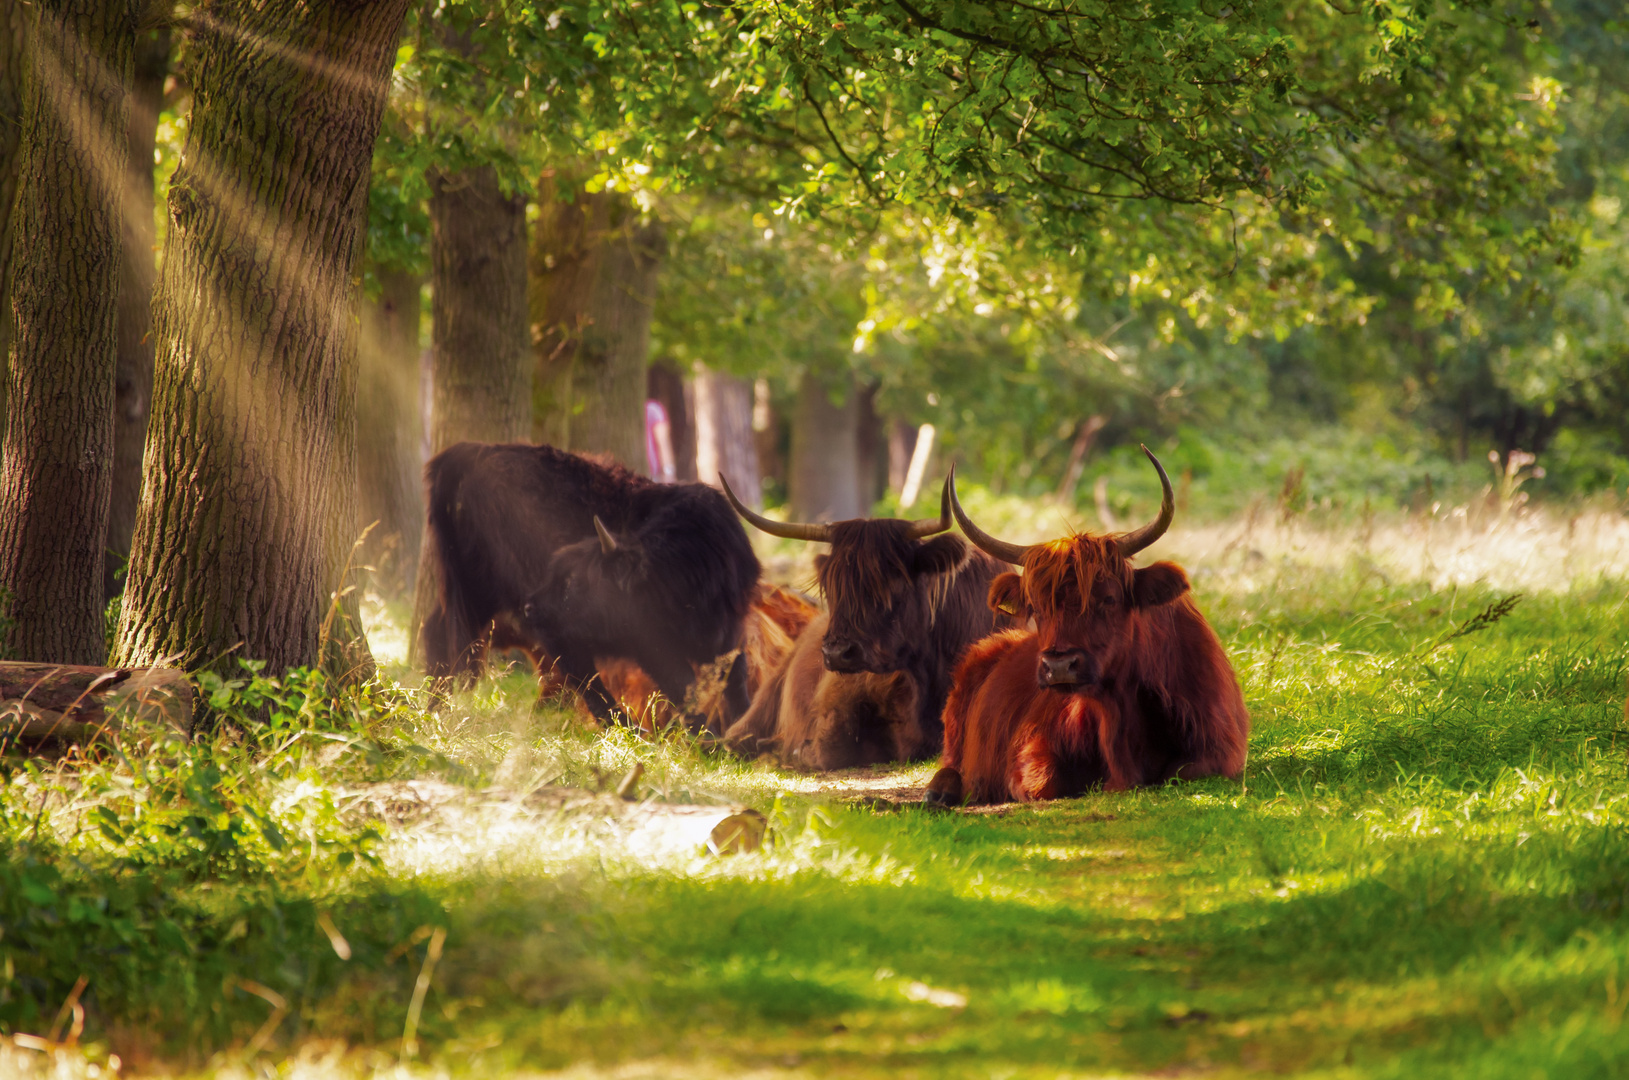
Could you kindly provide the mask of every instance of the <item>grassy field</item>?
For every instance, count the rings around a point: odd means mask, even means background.
[[[1629,774],[1622,697],[1629,652],[1629,537],[1617,513],[1453,514],[1316,524],[1268,511],[1174,534],[1157,555],[1182,559],[1237,665],[1255,721],[1246,777],[977,813],[931,814],[897,800],[932,773],[929,766],[819,780],[702,751],[685,740],[589,730],[567,709],[532,711],[525,678],[494,679],[431,715],[416,694],[387,683],[348,697],[302,678],[208,686],[222,709],[273,713],[270,725],[207,745],[152,741],[77,767],[11,763],[0,796],[0,1031],[70,1041],[75,980],[86,977],[78,1045],[58,1054],[0,1045],[0,1073],[105,1076],[113,1053],[126,1071],[293,1076],[562,1074],[582,1077],[1215,1075],[1580,1077],[1629,1075]],[[601,813],[609,796],[557,814],[511,814],[491,793],[611,788],[637,760],[646,800],[749,803],[771,817],[773,842],[764,852],[716,858],[697,846],[650,848]],[[463,794],[460,814],[380,819],[357,811],[364,792],[401,791],[413,779]],[[1057,529],[1032,506],[976,504],[1015,540]],[[379,621],[374,646],[388,660],[401,640]],[[803,555],[787,547],[770,564],[795,578]]]

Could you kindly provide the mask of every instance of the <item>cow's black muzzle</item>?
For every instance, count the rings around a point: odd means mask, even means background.
[[[822,655],[825,667],[830,671],[840,673],[858,673],[866,670],[864,653],[860,645],[854,641],[827,638],[822,644]]]

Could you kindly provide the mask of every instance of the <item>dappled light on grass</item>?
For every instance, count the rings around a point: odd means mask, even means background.
[[[1191,561],[1196,593],[1234,659],[1255,721],[1245,777],[961,813],[927,813],[909,802],[931,764],[815,776],[733,758],[684,733],[593,727],[570,702],[536,703],[531,673],[503,670],[427,711],[422,694],[381,687],[339,711],[288,681],[283,733],[265,743],[146,757],[146,789],[120,761],[80,769],[77,791],[104,785],[109,829],[153,829],[197,811],[185,784],[153,784],[169,770],[211,767],[239,852],[202,881],[195,848],[116,846],[90,800],[57,796],[41,829],[57,848],[29,847],[41,781],[17,773],[4,791],[9,859],[52,859],[62,897],[119,896],[95,868],[140,857],[141,874],[182,872],[169,915],[199,945],[180,972],[214,986],[227,971],[289,997],[295,1011],[252,1063],[242,1053],[268,1016],[265,1002],[239,991],[198,1052],[187,1007],[149,1011],[150,1054],[228,1076],[277,1062],[281,1076],[358,1077],[398,1069],[400,1038],[432,925],[448,930],[416,1030],[421,1054],[402,1075],[733,1076],[751,1075],[1092,1076],[1182,1072],[1400,1077],[1432,1074],[1608,1076],[1629,1049],[1622,1021],[1629,995],[1629,782],[1622,708],[1629,644],[1616,552],[1556,563],[1550,579],[1448,581],[1376,567],[1333,532],[1324,562],[1307,526],[1216,525],[1252,544]],[[699,835],[644,826],[668,807],[737,805],[764,812],[771,830],[761,851],[715,857]],[[0,950],[36,942],[63,972],[38,1009],[53,1012],[86,958],[38,920],[10,922]],[[1464,564],[1499,569],[1521,545],[1496,522]],[[303,871],[310,847],[277,856],[260,823],[338,845]],[[354,954],[341,962],[317,916],[325,914]],[[1565,545],[1559,517],[1533,543]],[[151,793],[140,815],[117,784]],[[1452,529],[1397,522],[1396,559],[1411,528]],[[642,765],[626,801],[613,794]]]

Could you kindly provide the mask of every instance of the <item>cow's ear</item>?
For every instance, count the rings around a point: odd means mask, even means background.
[[[988,604],[991,609],[1000,613],[1017,618],[1023,618],[1027,613],[1027,605],[1024,599],[1022,579],[1017,573],[1007,572],[997,576],[991,583],[988,594]]]
[[[952,572],[961,568],[970,557],[969,546],[959,537],[948,533],[936,536],[917,545],[914,557],[914,570],[917,575],[931,575]]]
[[[1186,575],[1182,568],[1172,562],[1160,562],[1133,571],[1133,604],[1138,607],[1151,607],[1170,603],[1188,591],[1190,586]]]

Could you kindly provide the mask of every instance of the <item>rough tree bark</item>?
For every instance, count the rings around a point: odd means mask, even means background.
[[[525,439],[531,430],[531,368],[528,336],[525,195],[504,195],[493,167],[483,166],[431,177],[432,271],[433,452],[463,440],[512,441]]]
[[[116,314],[120,260],[119,179],[125,171],[126,84],[129,80],[139,4],[134,0],[36,2],[21,136],[22,158],[12,225],[12,344],[7,376],[7,418],[0,456],[0,586],[10,593],[9,623],[0,650],[19,660],[96,665],[107,658],[101,576],[110,497]]]
[[[863,505],[859,488],[858,437],[858,393],[851,376],[845,375],[836,381],[835,388],[841,395],[840,404],[834,404],[829,386],[811,372],[805,374],[799,386],[792,420],[791,459],[789,469],[789,492],[793,518],[802,521],[846,520],[863,516],[868,509]]]
[[[359,347],[359,366],[357,468],[361,524],[376,523],[360,555],[374,570],[372,582],[389,595],[399,595],[413,586],[423,525],[421,462],[420,346],[421,278],[408,272],[379,270],[380,297],[365,304]]]
[[[154,153],[164,85],[170,67],[171,37],[167,2],[147,3],[144,21],[136,40],[126,138],[128,154],[122,220],[123,253],[118,298],[112,489],[107,536],[104,548],[104,598],[111,598],[123,589],[122,571],[128,557],[141,487],[141,472],[152,383],[152,289],[156,270],[154,216]]]
[[[532,254],[532,335],[537,347],[535,432],[538,440],[575,451],[605,453],[635,472],[647,473],[644,426],[647,356],[656,280],[666,243],[660,225],[642,223],[626,199],[611,193],[576,193],[574,202],[561,201],[563,178],[544,176],[538,193],[540,213]]]
[[[0,0],[0,437],[4,434],[7,360],[10,341],[11,223],[21,160],[22,100],[27,59],[25,47],[29,8],[20,0]]]
[[[230,656],[260,658],[274,670],[320,662],[324,635],[352,633],[332,619],[342,553],[356,536],[346,519],[355,512],[354,403],[360,260],[370,163],[408,0],[311,5],[295,0],[210,0],[192,9],[189,52],[194,96],[188,139],[169,194],[170,221],[154,312],[155,378],[144,478],[116,652],[122,665],[141,665],[165,657],[188,668],[233,666]],[[365,646],[353,640],[353,668],[366,662]]]
[[[481,166],[431,177],[432,351],[431,454],[461,441],[506,442],[527,440],[532,428],[532,363],[528,323],[527,241],[524,194],[503,194],[494,168]],[[430,559],[420,559],[415,578],[413,626],[420,627],[433,606],[439,588]],[[421,520],[419,552],[430,542]],[[412,655],[417,658],[419,633],[415,629]]]
[[[694,376],[693,393],[696,427],[696,475],[702,482],[718,486],[720,473],[727,477],[738,496],[754,508],[762,507],[761,477],[753,428],[753,383],[747,380],[698,367]]]

